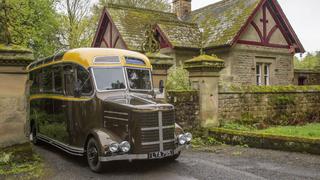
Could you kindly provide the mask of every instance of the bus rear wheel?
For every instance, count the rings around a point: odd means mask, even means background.
[[[103,164],[102,163],[99,159],[100,155],[99,146],[97,142],[94,138],[90,138],[87,144],[86,155],[88,164],[93,172],[101,172],[103,168]]]

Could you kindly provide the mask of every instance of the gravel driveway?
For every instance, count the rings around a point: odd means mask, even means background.
[[[202,179],[275,179],[286,179],[290,180],[299,179],[320,179],[320,156],[306,154],[247,148],[227,146],[216,146],[200,150],[191,150],[185,151],[182,155],[176,162],[148,161],[135,161],[131,163],[127,162],[114,162],[107,165],[104,173],[100,174],[96,174],[90,171],[85,161],[80,158],[68,155],[53,147],[43,144],[43,145],[35,147],[36,151],[43,157],[46,165],[46,175],[45,179],[69,180],[94,179],[135,179],[139,180],[144,179],[160,180],[167,179],[183,180]]]

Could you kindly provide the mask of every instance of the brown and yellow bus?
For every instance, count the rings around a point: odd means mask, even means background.
[[[152,67],[147,57],[139,53],[124,50],[99,48],[81,48],[67,51],[48,58],[37,61],[28,66],[30,84],[30,113],[28,123],[28,135],[31,141],[36,145],[40,140],[49,143],[73,155],[85,156],[91,169],[96,172],[101,171],[104,162],[120,160],[153,159],[175,159],[179,156],[182,149],[189,145],[192,137],[190,133],[185,133],[175,122],[174,109],[172,105],[159,102],[154,99],[151,71]]]

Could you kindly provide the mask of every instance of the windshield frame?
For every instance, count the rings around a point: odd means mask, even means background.
[[[127,84],[128,82],[127,86],[129,89],[129,90],[137,92],[136,91],[152,92],[153,90],[153,85],[152,76],[151,69],[147,68],[130,67],[129,67],[125,67],[125,75],[127,83],[126,81]],[[151,85],[151,88],[149,89],[132,89],[129,84],[128,72],[127,69],[132,69],[143,70],[147,70],[149,73],[149,77]]]
[[[128,88],[127,80],[124,68],[122,67],[124,66],[115,66],[109,67],[106,66],[102,67],[91,67],[90,70],[92,74],[95,86],[97,92],[109,92],[122,91],[126,91]],[[121,69],[123,73],[122,72],[123,76],[125,85],[125,88],[121,89],[105,90],[100,90],[97,85],[96,77],[94,73],[94,69]]]

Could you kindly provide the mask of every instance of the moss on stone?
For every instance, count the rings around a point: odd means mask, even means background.
[[[29,49],[16,45],[7,45],[9,46],[2,44],[0,44],[0,52],[24,52],[31,53],[33,52]]]
[[[189,22],[197,23],[200,27],[204,29],[203,40],[204,38],[204,44],[206,48],[213,47],[222,46],[231,44],[234,38],[245,24],[245,23],[258,5],[261,0],[236,0],[232,2],[225,0],[219,2],[200,9],[193,12],[191,14],[187,19],[188,23]]]
[[[225,61],[219,58],[215,55],[210,55],[212,56],[208,55],[205,54],[203,55],[198,56],[186,61],[186,63],[197,62],[205,61],[206,62],[223,62]]]
[[[284,86],[238,86],[234,85],[229,88],[232,91],[242,92],[251,93],[257,93],[261,92],[262,93],[266,93],[270,92],[270,93],[292,92],[309,92],[320,91],[320,85],[308,86],[296,86],[292,85]]]

